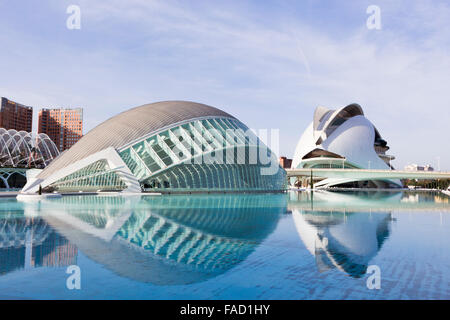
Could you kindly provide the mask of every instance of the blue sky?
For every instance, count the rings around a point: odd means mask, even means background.
[[[104,120],[131,107],[163,100],[192,100],[224,109],[254,129],[280,128],[280,154],[292,156],[298,139],[311,120],[315,108],[320,105],[335,108],[355,102],[362,106],[367,117],[375,124],[397,158],[392,164],[400,168],[409,163],[431,164],[436,167],[439,156],[441,169],[450,170],[450,145],[449,141],[450,113],[450,27],[450,4],[446,1],[285,1],[168,1],[120,0],[98,1],[89,0],[19,1],[0,0],[0,95],[34,107],[84,107],[85,132]],[[71,3],[81,7],[81,30],[66,29],[67,8]],[[382,30],[369,30],[366,26],[368,5],[378,5],[381,10]]]

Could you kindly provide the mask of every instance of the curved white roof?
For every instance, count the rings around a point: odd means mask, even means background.
[[[361,106],[357,104],[351,104],[333,111],[324,107],[318,107],[315,111],[313,120],[301,136],[296,148],[292,163],[292,168],[298,168],[302,167],[306,160],[304,158],[307,154],[316,149],[336,154],[344,158],[347,165],[359,168],[384,169],[390,169],[389,165],[380,157],[378,152],[375,148],[375,144],[380,145],[385,150],[389,149],[376,128],[365,116]],[[310,165],[320,165],[321,160],[319,156],[312,160],[308,159]],[[327,179],[327,184],[331,185],[340,182]],[[400,181],[388,180],[396,184],[400,184]]]
[[[369,120],[364,117],[364,113],[360,105],[354,103],[335,110],[328,109],[324,107],[318,107],[315,111],[313,120],[301,137],[297,145],[293,160],[292,167],[295,168],[299,166],[304,156],[316,148],[320,148],[340,155],[350,160],[353,159],[354,164],[364,168],[371,159],[371,164],[380,169],[388,168],[385,164],[377,155],[373,147],[375,135],[379,134],[377,130]]]
[[[93,129],[84,136],[74,145],[59,157],[45,170],[37,177],[43,179],[49,176],[58,170],[86,157],[109,147],[120,148],[142,137],[158,130],[187,120],[205,117],[222,117],[235,118],[230,115],[216,108],[203,104],[185,101],[165,101],[139,106],[121,113],[105,121]]]

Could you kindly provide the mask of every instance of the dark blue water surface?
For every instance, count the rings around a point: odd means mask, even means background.
[[[380,299],[450,299],[450,198],[440,193],[386,192],[320,192],[246,195],[132,196],[105,195],[101,196],[66,196],[59,199],[19,202],[12,198],[0,198],[0,299]],[[66,273],[79,266],[81,289],[70,289],[74,274]],[[373,270],[379,270],[379,289],[373,287]]]

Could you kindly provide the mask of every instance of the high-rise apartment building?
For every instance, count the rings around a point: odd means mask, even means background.
[[[46,133],[53,141],[61,152],[69,148],[74,144],[82,137],[83,127],[83,112],[82,108],[67,109],[65,108],[48,109],[44,108],[39,111],[38,120],[38,133]]]
[[[0,113],[0,128],[10,129],[14,129],[17,131],[23,131],[32,132],[33,107],[23,105],[8,99],[4,97],[1,98]]]
[[[279,162],[281,167],[285,169],[290,168],[291,168],[292,163],[292,159],[290,159],[286,157],[283,156],[279,158]]]

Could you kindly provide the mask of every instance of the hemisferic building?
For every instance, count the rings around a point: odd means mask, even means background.
[[[236,118],[225,112],[213,107],[198,103],[183,101],[164,101],[140,106],[121,113],[111,118],[94,128],[69,149],[63,153],[33,179],[30,179],[22,190],[23,193],[36,193],[40,188],[45,192],[54,192],[101,191],[182,193],[191,192],[231,192],[240,191],[249,192],[282,191],[286,186],[286,172],[279,166],[276,156],[251,130]]]

